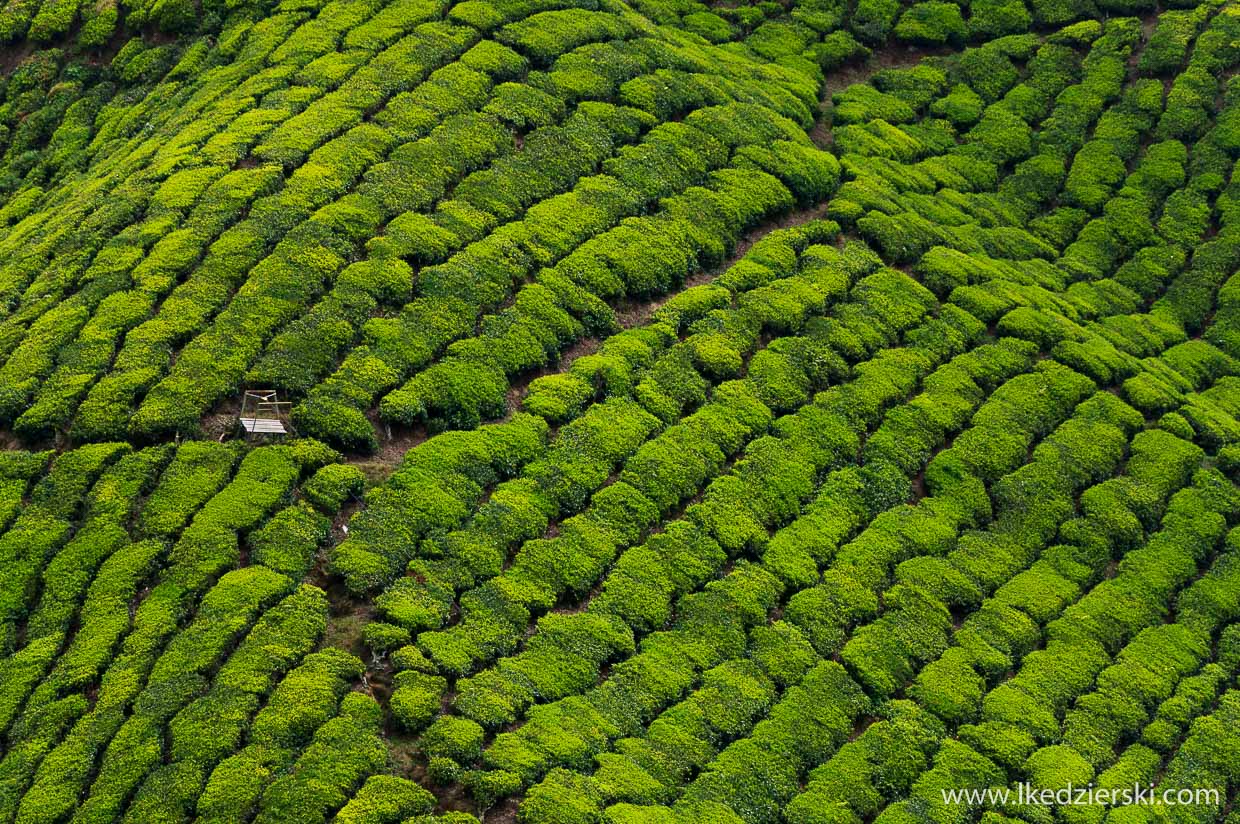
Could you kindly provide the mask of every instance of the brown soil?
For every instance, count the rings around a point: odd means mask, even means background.
[[[544,367],[529,370],[520,374],[510,381],[510,387],[506,395],[506,414],[499,420],[506,421],[520,409],[522,403],[529,392],[530,384],[539,377],[566,372],[576,358],[596,352],[601,342],[598,338],[585,338],[574,343],[561,353],[557,361]]]
[[[429,434],[425,427],[406,427],[388,424],[383,427],[379,450],[374,457],[375,461],[386,465],[397,466],[407,451],[419,445],[428,439]]]
[[[369,601],[359,601],[351,596],[340,579],[330,574],[328,567],[328,548],[320,550],[314,566],[307,578],[307,582],[319,587],[328,595],[329,613],[326,630],[321,645],[325,647],[335,647],[345,650],[365,661],[368,657],[362,638],[362,631],[366,624],[375,619],[377,612]]]
[[[912,68],[929,57],[946,56],[955,53],[949,47],[931,48],[912,45],[893,45],[875,52],[865,61],[858,63],[849,63],[826,76],[824,99],[829,100],[831,94],[854,84],[867,82],[878,72],[887,69]]]
[[[482,817],[483,824],[512,824],[517,821],[519,801],[516,797],[509,797],[485,813]]]
[[[0,75],[6,76],[10,74],[24,61],[36,51],[36,46],[33,42],[24,39],[17,43],[7,44],[0,51]]]
[[[232,438],[241,436],[238,421],[240,414],[240,402],[238,398],[232,397],[221,402],[215,406],[214,411],[202,418],[201,427],[205,436],[212,440],[222,441]]]
[[[440,813],[453,812],[465,812],[477,815],[477,806],[463,785],[458,782],[446,787],[435,787],[434,790],[437,801],[436,812]],[[425,787],[425,782],[421,782]]]

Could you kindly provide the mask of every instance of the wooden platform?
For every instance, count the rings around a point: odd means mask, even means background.
[[[286,430],[282,421],[277,419],[263,418],[243,418],[239,418],[242,426],[249,434],[286,434]]]

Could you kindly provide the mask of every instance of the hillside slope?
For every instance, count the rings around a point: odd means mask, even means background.
[[[863,0],[711,5],[687,0],[287,0],[283,2],[7,0],[0,8],[0,745],[0,822],[527,822],[531,824],[924,824],[1237,822],[1240,680],[1240,4],[1215,0],[1160,6],[1141,0]],[[1012,803],[950,804],[941,789],[1036,786],[1219,788],[1218,798],[1179,807],[1051,810]],[[237,436],[243,390],[277,389],[296,435],[276,442]]]

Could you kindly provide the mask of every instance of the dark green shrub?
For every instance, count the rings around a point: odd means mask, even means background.
[[[302,492],[308,501],[326,513],[336,514],[347,501],[360,497],[366,479],[361,470],[353,465],[332,463],[322,467],[303,485]]]
[[[966,37],[966,25],[958,6],[952,3],[929,0],[915,4],[904,11],[894,29],[894,34],[897,39],[908,42],[927,45],[960,44]]]

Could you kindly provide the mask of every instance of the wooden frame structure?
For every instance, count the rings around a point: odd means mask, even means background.
[[[246,390],[243,395],[238,422],[244,431],[246,439],[261,435],[286,435],[292,430],[291,423],[286,420],[286,414],[282,411],[292,403],[279,400],[276,390]]]

